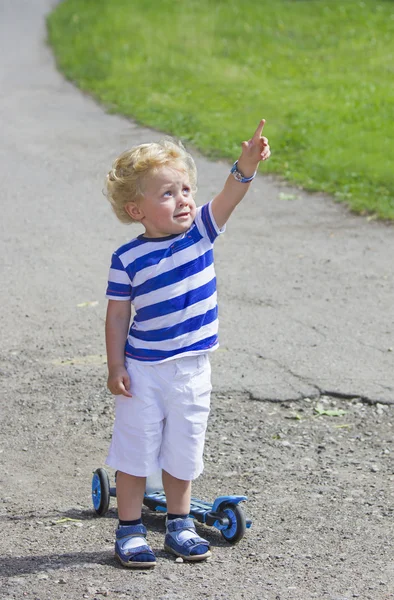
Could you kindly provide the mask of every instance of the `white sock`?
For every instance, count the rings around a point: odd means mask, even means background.
[[[127,539],[122,543],[122,540],[119,540],[122,546],[123,551],[124,550],[131,550],[139,546],[146,545],[147,543],[145,538],[143,537],[138,536],[134,536]]]

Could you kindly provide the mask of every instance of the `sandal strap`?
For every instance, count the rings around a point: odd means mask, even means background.
[[[137,525],[132,525],[119,527],[116,531],[116,539],[119,540],[124,538],[135,537],[146,537],[147,533],[146,527],[142,523]]]
[[[192,518],[188,517],[189,518],[181,519],[174,519],[167,522],[167,528],[168,532],[175,532],[181,530],[190,529],[195,532],[195,526],[194,522]]]
[[[204,545],[208,547],[210,546],[208,541],[201,538],[202,537],[197,536],[196,537],[186,540],[182,543],[182,547],[186,548],[188,547],[200,545]]]

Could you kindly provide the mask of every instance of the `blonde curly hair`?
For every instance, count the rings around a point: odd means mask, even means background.
[[[159,142],[141,144],[123,152],[114,162],[106,178],[106,188],[104,192],[119,220],[124,223],[130,223],[137,222],[127,213],[126,205],[133,202],[137,203],[143,198],[145,180],[158,169],[165,166],[169,166],[188,174],[193,195],[197,192],[197,170],[193,158],[186,150],[180,141],[166,139]]]

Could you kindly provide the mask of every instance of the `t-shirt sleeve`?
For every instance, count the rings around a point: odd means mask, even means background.
[[[197,211],[195,221],[200,231],[203,230],[212,243],[213,243],[218,236],[219,235],[224,232],[226,227],[219,228],[216,223],[213,215],[211,205],[212,201],[198,208]]]
[[[106,293],[106,298],[112,300],[129,300],[130,302],[132,288],[130,279],[126,271],[122,262],[115,252],[112,256],[111,265],[109,270],[108,283]]]

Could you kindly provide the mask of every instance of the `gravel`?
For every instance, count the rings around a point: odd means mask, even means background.
[[[164,517],[145,508],[143,518],[149,530],[149,540],[157,554],[158,566],[151,572],[129,572],[118,566],[113,557],[113,541],[116,522],[116,499],[112,499],[108,514],[98,518],[93,511],[90,495],[91,472],[104,463],[113,421],[113,400],[105,388],[106,367],[99,359],[83,365],[81,360],[58,362],[56,348],[21,360],[14,352],[1,354],[1,383],[5,397],[0,455],[2,461],[0,511],[0,529],[3,541],[1,595],[2,599],[67,600],[83,598],[228,599],[307,600],[340,599],[387,600],[393,598],[392,526],[393,522],[393,406],[365,404],[356,398],[346,401],[325,397],[316,400],[276,403],[252,400],[245,394],[214,394],[206,445],[204,474],[194,483],[194,495],[209,500],[224,494],[243,494],[249,496],[243,507],[253,525],[237,545],[229,545],[216,529],[197,524],[198,531],[212,543],[213,558],[203,564],[187,564],[163,551]],[[320,415],[322,406],[342,416]]]

